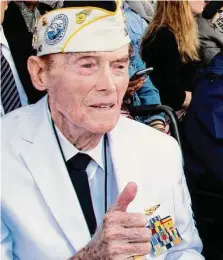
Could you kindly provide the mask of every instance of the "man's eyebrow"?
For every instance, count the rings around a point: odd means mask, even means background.
[[[81,52],[75,53],[75,56],[77,57],[84,56],[82,57],[86,56],[84,57],[93,56],[97,54],[97,52],[95,51],[93,52]]]
[[[119,58],[111,62],[127,62],[129,59],[129,55],[126,55],[126,56]]]
[[[74,57],[79,59],[86,58],[94,57],[96,58],[100,58],[100,54],[98,52],[94,51],[95,52],[84,52],[72,53],[70,57],[72,57],[73,53],[74,55]],[[111,63],[118,62],[122,62],[126,63],[129,59],[129,55],[128,54],[120,58],[117,58],[112,61],[111,62]]]

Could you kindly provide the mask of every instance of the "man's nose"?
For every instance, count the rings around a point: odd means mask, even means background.
[[[105,93],[105,94],[109,94],[113,92],[116,92],[116,88],[114,80],[114,77],[110,68],[103,68],[98,75],[98,79],[97,81],[96,88],[97,90]]]

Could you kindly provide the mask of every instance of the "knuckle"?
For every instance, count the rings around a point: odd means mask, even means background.
[[[116,239],[117,239],[118,235],[117,231],[115,230],[117,229],[111,229],[109,233],[109,239],[112,241]]]
[[[151,243],[147,242],[145,243],[141,243],[133,244],[131,247],[131,251],[133,254],[142,255],[146,255],[150,253],[152,246],[151,248]]]
[[[148,243],[144,243],[142,246],[143,255],[149,254],[152,248],[151,244],[149,241]]]
[[[103,232],[103,239],[107,244],[110,240],[110,232],[111,234],[110,230],[111,231],[109,228],[105,228]]]
[[[146,216],[143,214],[141,214],[140,220],[143,226],[146,226],[148,220],[147,216]]]
[[[108,214],[107,221],[109,225],[111,225],[117,222],[118,218],[118,212],[111,212]]]
[[[148,255],[150,253],[152,246],[151,248],[151,243],[147,242],[148,243],[140,243],[136,249],[140,254],[141,255]]]
[[[120,240],[125,238],[123,233],[123,229],[120,227],[116,227],[118,226],[111,228],[105,230],[104,234],[105,240],[106,238],[108,242],[118,240]]]
[[[116,212],[109,212],[104,216],[103,221],[103,226],[106,227],[107,227],[113,223],[114,223],[114,222],[116,218]]]
[[[113,258],[111,259],[114,259],[114,257],[119,255],[123,253],[123,250],[121,246],[117,244],[116,245],[112,243],[110,243],[109,245],[108,243],[107,250],[107,254],[108,256],[112,256]]]
[[[103,240],[108,242],[109,243],[113,241],[118,240],[123,238],[122,229],[122,228],[115,227],[109,226],[111,227],[104,228],[103,231]]]
[[[151,230],[150,230],[146,228],[141,228],[143,229],[138,232],[138,237],[142,239],[141,240],[145,241],[146,242],[150,242],[151,240]]]
[[[146,227],[147,221],[147,216],[143,215],[145,214],[137,213],[135,216],[135,218],[140,226],[142,226]]]
[[[152,232],[150,228],[149,230],[147,227],[148,240],[151,241],[152,236]]]

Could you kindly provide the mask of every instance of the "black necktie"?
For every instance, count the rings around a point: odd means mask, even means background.
[[[86,221],[91,235],[95,234],[96,226],[97,226],[91,197],[89,184],[86,169],[91,159],[87,154],[84,154],[78,153],[66,162],[66,163],[71,180],[74,187]]]
[[[19,94],[16,85],[14,77],[10,66],[8,62],[4,56],[2,52],[2,45],[0,46],[1,66],[1,95],[2,105],[5,113],[7,113],[17,108],[21,107],[21,104]]]

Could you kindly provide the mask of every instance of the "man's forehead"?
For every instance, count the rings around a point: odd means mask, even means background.
[[[94,51],[90,52],[84,52],[70,53],[77,57],[84,56],[96,56],[100,55],[99,52]]]
[[[85,52],[69,53],[68,55],[71,57],[77,58],[88,57],[101,57],[108,56],[112,57],[116,59],[122,58],[128,56],[128,49],[122,48],[122,50],[119,50],[107,52],[99,52],[95,51],[89,52]]]

